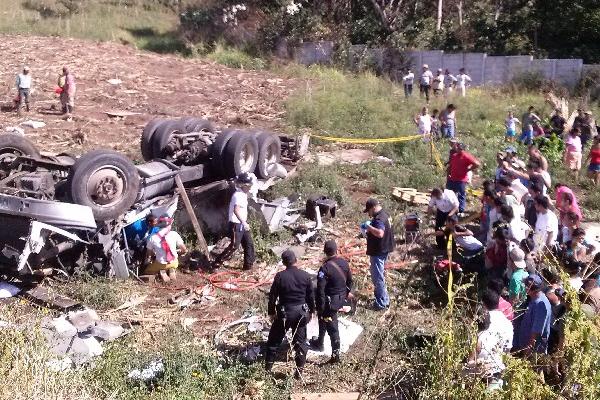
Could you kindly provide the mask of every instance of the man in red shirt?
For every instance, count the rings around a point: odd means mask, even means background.
[[[465,209],[466,197],[466,187],[468,180],[468,172],[477,168],[481,165],[480,161],[471,154],[464,150],[464,144],[460,144],[456,147],[455,151],[450,154],[448,165],[448,171],[446,188],[455,192],[459,201],[459,213],[463,213]]]

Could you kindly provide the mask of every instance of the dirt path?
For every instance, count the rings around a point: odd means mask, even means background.
[[[26,127],[26,134],[46,151],[69,151],[76,154],[88,149],[104,147],[122,151],[135,158],[139,158],[138,144],[143,125],[154,117],[176,117],[191,115],[208,118],[221,127],[234,126],[261,127],[279,130],[283,128],[283,102],[298,83],[293,80],[283,80],[268,72],[232,69],[202,59],[187,59],[172,55],[162,55],[139,51],[128,46],[115,43],[99,43],[75,39],[39,37],[3,36],[0,42],[0,94],[3,111],[0,115],[0,127],[14,126],[27,119],[42,120],[48,125],[38,131]],[[63,121],[58,114],[60,106],[55,90],[57,79],[63,65],[69,66],[77,78],[76,117],[73,122]],[[12,99],[16,96],[15,77],[24,65],[30,65],[34,81],[34,110],[20,118],[10,110]],[[104,113],[112,110],[122,110],[141,114],[113,120]],[[121,79],[119,86],[108,83],[108,79]]]

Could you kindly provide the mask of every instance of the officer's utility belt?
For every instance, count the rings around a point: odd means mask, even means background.
[[[340,305],[345,301],[346,297],[347,297],[345,293],[344,294],[334,295],[329,295],[325,296],[325,303],[326,309],[335,310],[337,311],[337,308],[334,308],[330,306],[333,304],[340,304]]]
[[[309,311],[308,305],[305,303],[306,304],[292,305],[285,305],[287,306],[280,305],[277,310],[279,315],[284,318],[286,318],[289,314],[297,312],[301,312],[308,313]]]

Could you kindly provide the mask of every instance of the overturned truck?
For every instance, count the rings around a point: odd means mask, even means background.
[[[141,138],[141,152],[145,162],[137,165],[120,153],[110,150],[94,150],[77,157],[64,153],[56,155],[43,154],[25,137],[12,134],[0,134],[0,261],[0,271],[5,274],[18,275],[40,274],[58,270],[70,274],[83,267],[108,276],[126,277],[139,266],[143,258],[143,239],[147,231],[146,216],[173,213],[177,206],[176,176],[188,187],[214,186],[218,182],[224,182],[243,172],[252,172],[260,179],[268,179],[280,171],[282,154],[289,157],[296,144],[294,140],[267,132],[231,129],[220,130],[207,120],[195,118],[154,119],[144,127]]]

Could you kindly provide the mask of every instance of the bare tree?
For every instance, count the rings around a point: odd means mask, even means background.
[[[404,0],[370,0],[373,7],[383,26],[388,32],[392,32],[396,31],[403,21],[406,14],[407,5]]]
[[[443,0],[438,0],[437,17],[437,22],[436,29],[437,31],[441,30],[442,20],[443,4]]]

